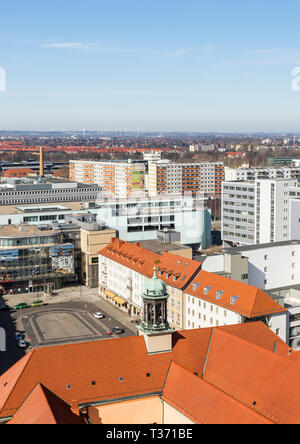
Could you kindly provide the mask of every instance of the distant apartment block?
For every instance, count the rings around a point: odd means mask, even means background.
[[[300,167],[286,166],[278,167],[261,168],[225,168],[225,181],[245,181],[261,179],[291,179],[300,180]]]
[[[144,162],[113,162],[83,161],[70,161],[69,177],[71,181],[87,184],[96,184],[101,188],[104,196],[109,197],[126,198],[132,195],[145,192],[145,181],[146,167]]]
[[[100,191],[100,187],[96,185],[74,183],[66,180],[50,178],[46,180],[25,178],[20,179],[10,178],[1,181],[0,188],[0,205],[6,205],[47,203],[96,201]]]
[[[155,197],[161,194],[181,194],[190,193],[195,194],[201,192],[208,196],[216,196],[221,194],[221,185],[224,180],[224,164],[220,162],[186,163],[174,163],[162,162],[149,165],[148,187],[149,195]]]
[[[250,245],[286,241],[290,239],[290,228],[289,224],[290,204],[290,191],[292,187],[297,187],[297,181],[293,180],[280,179],[270,180],[265,179],[252,182],[224,182],[222,186],[222,240],[232,245]]]

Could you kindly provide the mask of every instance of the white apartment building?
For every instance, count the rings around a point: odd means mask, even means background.
[[[290,189],[297,186],[297,181],[290,179],[260,179],[253,182],[224,182],[222,186],[222,225],[221,229],[223,242],[235,245],[250,245],[286,241],[290,239],[289,215],[290,213]]]
[[[195,193],[201,192],[209,196],[221,195],[221,185],[224,180],[224,166],[223,162],[182,163],[162,162],[149,164],[148,175],[148,191],[150,197],[155,197],[162,194],[184,194],[188,192]]]
[[[153,162],[157,162],[161,161],[161,151],[148,151],[143,153],[143,159],[148,162],[150,163]]]
[[[184,318],[185,322],[184,327],[186,329],[205,328],[209,327],[231,325],[254,321],[263,321],[271,330],[287,343],[289,339],[289,314],[288,310],[280,305],[268,295],[258,288],[201,270],[184,292],[184,303],[185,313]]]
[[[183,325],[183,316],[184,312],[183,303],[183,290],[197,273],[200,269],[200,263],[184,257],[178,256],[169,252],[165,252],[161,255],[141,247],[140,243],[130,243],[122,241],[118,239],[112,239],[110,244],[99,252],[99,295],[133,317],[139,318],[142,314],[143,306],[142,294],[146,284],[153,276],[153,268],[157,267],[157,276],[165,282],[169,296],[168,305],[168,321],[173,328],[182,329]]]
[[[126,161],[128,162],[108,161],[104,162],[100,161],[70,161],[70,168],[69,177],[71,181],[84,183],[87,184],[96,184],[101,187],[104,196],[111,197],[125,198],[134,195],[145,194],[145,182],[146,166],[144,162],[136,162]]]
[[[283,179],[293,179],[300,180],[300,169],[297,165],[292,167],[277,167],[255,168],[231,168],[225,167],[225,181],[250,181],[260,179],[274,179],[278,178]]]
[[[210,210],[206,208],[205,199],[198,199],[197,204],[192,196],[174,196],[170,195],[153,198],[104,199],[97,201],[98,208],[97,211],[99,221],[103,221],[108,226],[117,230],[118,237],[126,241],[135,241],[152,240],[157,239],[157,232],[166,229],[174,230],[180,233],[180,242],[184,245],[192,245],[204,249],[208,248],[211,244],[211,215]]]

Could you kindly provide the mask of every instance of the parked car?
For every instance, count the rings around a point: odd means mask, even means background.
[[[19,331],[16,331],[15,333],[15,337],[18,342],[20,339],[24,339],[23,333]]]
[[[27,346],[27,344],[25,340],[24,339],[20,339],[18,342],[18,346],[21,348],[26,348]]]
[[[97,319],[104,319],[105,318],[105,314],[104,316],[101,312],[96,312],[95,314],[94,312],[94,317]]]
[[[15,310],[25,309],[31,307],[26,303],[20,303],[15,306],[14,307]]]
[[[124,332],[124,330],[118,327],[114,327],[112,330],[113,333],[116,334],[123,334]]]
[[[35,301],[30,305],[33,307],[38,307],[43,306],[45,305],[44,301],[40,300],[36,301]]]

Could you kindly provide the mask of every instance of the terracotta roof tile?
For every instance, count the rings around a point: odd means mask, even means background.
[[[214,329],[204,375],[204,380],[243,404],[251,408],[271,421],[281,424],[291,424],[300,423],[300,365],[287,358],[278,354],[264,349],[231,334],[222,329]]]
[[[211,273],[201,270],[186,289],[184,293],[199,298],[216,305],[220,306],[249,318],[254,318],[263,316],[268,314],[283,313],[288,311],[278,304],[268,295],[258,288],[242,283]],[[223,292],[218,298],[217,292]],[[205,294],[205,288],[209,289]]]
[[[272,422],[229,396],[208,383],[199,377],[189,372],[175,363],[172,362],[168,375],[164,389],[162,399],[195,423],[206,424],[272,424]]]
[[[150,279],[153,275],[153,269],[155,265],[158,270],[158,275],[161,280],[170,285],[177,288],[182,289],[188,284],[198,270],[200,270],[201,264],[196,261],[178,256],[168,252],[165,252],[161,255],[141,247],[139,243],[133,244],[113,238],[110,244],[100,251],[99,254],[124,266],[144,275]],[[176,280],[173,279],[175,275]]]
[[[71,410],[71,407],[66,402],[59,398],[45,387],[40,384],[38,384],[29,395],[22,405],[20,407],[12,419],[7,423],[12,425],[19,424],[59,424],[61,425],[66,424],[68,425],[87,424],[83,416],[74,414]]]
[[[81,406],[87,403],[121,399],[162,392],[171,361],[175,362],[192,374],[197,373],[201,376],[205,367],[211,337],[214,339],[210,347],[208,363],[205,370],[205,379],[217,386],[222,382],[228,395],[232,397],[231,388],[226,386],[226,381],[231,381],[229,377],[233,362],[239,362],[239,366],[234,365],[233,372],[239,372],[235,367],[242,368],[244,375],[242,380],[247,386],[246,375],[249,379],[249,372],[240,361],[245,358],[248,363],[247,350],[265,350],[263,354],[253,356],[254,362],[248,367],[253,371],[253,366],[259,358],[265,361],[265,353],[285,361],[291,365],[296,366],[288,352],[289,348],[280,343],[280,355],[271,353],[275,340],[280,340],[264,324],[255,322],[242,325],[175,332],[173,336],[173,348],[171,352],[148,355],[143,336],[138,336],[42,348],[33,350],[8,371],[0,377],[0,418],[12,417],[39,383],[69,405],[76,399]],[[291,378],[291,387],[297,384],[296,375]],[[221,331],[220,340],[216,341],[216,332]],[[275,383],[277,383],[278,372],[271,368],[275,373]],[[225,384],[222,376],[224,358]],[[283,363],[279,368],[282,374],[285,370]],[[265,373],[265,378],[270,378],[271,373]],[[257,368],[264,367],[259,360]]]

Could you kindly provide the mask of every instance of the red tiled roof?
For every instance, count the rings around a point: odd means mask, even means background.
[[[201,270],[185,291],[186,294],[202,299],[213,304],[218,305],[232,311],[240,314],[248,318],[254,318],[270,314],[281,313],[287,312],[287,310],[278,304],[268,295],[258,288],[223,277],[218,275]],[[217,299],[217,292],[221,291],[225,292]],[[204,294],[204,288],[209,288],[208,294]],[[231,297],[236,297],[235,302],[231,301]]]
[[[13,416],[28,396],[39,383],[70,405],[74,399],[81,405],[108,400],[128,398],[148,394],[161,393],[171,361],[180,365],[190,372],[202,375],[205,364],[211,336],[214,331],[219,329],[226,332],[228,337],[237,338],[238,343],[243,343],[246,350],[250,341],[269,350],[274,349],[274,343],[280,341],[267,326],[261,323],[249,323],[243,325],[176,332],[173,336],[173,347],[172,352],[148,355],[143,336],[138,336],[85,343],[81,343],[43,348],[33,350],[8,371],[0,377],[0,417],[4,418]],[[289,362],[289,347],[281,342],[280,355]]]
[[[230,334],[223,329],[214,329],[203,378],[207,382],[218,388],[231,397],[254,410],[261,415],[278,424],[289,424],[300,423],[300,365],[285,356],[279,355],[275,352],[268,351],[251,343],[247,343],[242,339]]]
[[[199,377],[191,373],[175,363],[172,363],[167,378],[162,397],[164,401],[193,421],[194,423],[203,424],[273,424],[271,421],[254,411],[250,408],[237,401],[208,383]]]
[[[19,424],[58,424],[62,425],[67,424],[67,425],[86,424],[84,417],[80,414],[78,415],[73,413],[70,406],[66,402],[59,398],[45,387],[40,384],[38,384],[29,395],[25,401],[20,407],[12,419],[7,423],[12,425]]]
[[[201,265],[199,262],[166,252],[161,255],[141,247],[139,243],[133,244],[113,238],[110,244],[98,253],[105,257],[137,272],[149,278],[153,277],[153,267],[156,266],[158,271],[158,277],[167,284],[176,288],[183,289],[193,277],[198,270],[200,269]],[[167,271],[170,274],[167,276]]]

